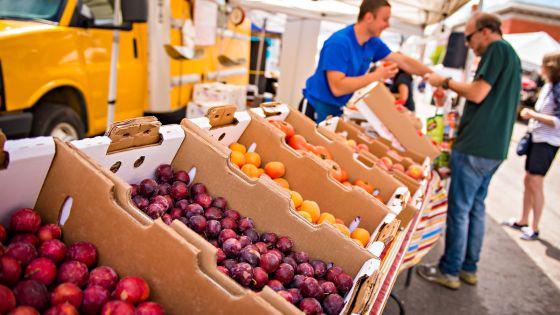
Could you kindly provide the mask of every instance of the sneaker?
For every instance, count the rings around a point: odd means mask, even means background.
[[[514,229],[518,230],[522,230],[524,228],[528,227],[528,225],[522,225],[518,224],[516,219],[515,218],[511,218],[507,220],[503,220],[502,225],[507,226]]]
[[[477,274],[472,272],[468,272],[463,270],[461,270],[459,276],[460,280],[461,280],[470,285],[474,285],[473,286],[477,284],[478,280]]]
[[[532,228],[527,227],[525,228],[522,229],[523,234],[519,237],[524,240],[531,241],[538,240],[539,236],[539,232],[537,230],[536,232],[531,229]]]
[[[430,282],[436,283],[449,289],[455,290],[459,289],[461,284],[459,278],[459,277],[446,274],[442,273],[437,265],[418,265],[416,269],[417,272],[420,277]]]

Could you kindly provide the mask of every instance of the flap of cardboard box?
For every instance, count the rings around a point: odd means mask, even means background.
[[[367,106],[373,113],[406,149],[414,151],[427,156],[433,159],[439,155],[439,150],[424,136],[419,136],[413,124],[400,113],[394,106],[394,98],[388,89],[383,84],[375,84],[358,102],[365,102]],[[361,106],[356,106],[361,110]]]
[[[376,241],[382,242],[386,245],[391,241],[393,240],[397,233],[399,229],[400,224],[400,220],[396,219],[385,225],[377,236]]]
[[[419,210],[415,207],[413,205],[407,204],[403,210],[397,215],[397,219],[400,220],[400,229],[406,229],[416,214]]]
[[[236,105],[227,105],[223,106],[219,106],[211,107],[208,111],[206,117],[207,117],[212,128],[224,126],[234,124],[235,120],[235,116],[234,115],[237,109]]]
[[[130,148],[139,147],[156,144],[160,142],[161,138],[159,131],[161,124],[156,117],[151,116],[149,117],[141,117],[113,123],[106,134],[112,140],[107,152],[110,153],[125,150]]]
[[[18,209],[32,207],[36,202],[38,196],[48,172],[55,154],[55,145],[53,137],[38,137],[26,139],[11,140],[5,141],[4,150],[9,153],[10,158],[10,162],[5,169],[0,169],[0,199],[2,202],[0,209],[0,223],[9,226],[9,213]]]

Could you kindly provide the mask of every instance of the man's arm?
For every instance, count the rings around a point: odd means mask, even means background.
[[[461,96],[474,103],[478,104],[482,102],[487,96],[491,89],[491,85],[483,79],[479,79],[474,81],[470,83],[465,83],[449,79],[448,84],[449,89],[454,91]],[[445,82],[446,78],[440,75],[432,73],[425,76],[425,78],[432,86],[437,87],[441,86]]]
[[[397,100],[401,100],[405,102],[406,103],[408,99],[409,91],[409,89],[407,85],[403,83],[402,83],[398,85],[398,89]]]
[[[426,66],[419,61],[408,56],[397,52],[391,52],[385,59],[392,61],[398,64],[399,68],[410,74],[414,74],[422,76],[432,72],[430,68]]]
[[[398,70],[395,64],[387,67],[382,66],[377,68],[374,72],[364,74],[364,75],[356,77],[350,77],[339,71],[327,71],[327,80],[331,91],[335,97],[353,93],[358,90],[366,86],[372,82],[385,79],[394,76]]]

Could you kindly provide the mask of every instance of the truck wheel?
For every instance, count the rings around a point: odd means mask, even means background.
[[[59,104],[43,104],[34,110],[33,115],[32,136],[49,136],[56,137],[64,141],[69,141],[83,138],[85,133],[83,124],[77,113],[70,108]]]

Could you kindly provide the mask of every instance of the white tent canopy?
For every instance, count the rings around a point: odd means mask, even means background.
[[[522,69],[529,71],[538,71],[541,65],[543,56],[547,53],[560,51],[560,44],[545,32],[534,32],[530,33],[507,34],[503,36],[512,46],[516,51],[522,62]]]
[[[316,1],[310,0],[236,0],[232,3],[238,4],[248,9],[257,9],[270,12],[285,14],[292,17],[299,17],[303,18],[337,22],[345,24],[355,23],[357,17],[361,0],[320,0]],[[390,3],[392,7],[392,18],[391,23],[394,30],[399,31],[406,35],[421,34],[425,26],[439,22],[452,14],[470,0],[392,0]]]

